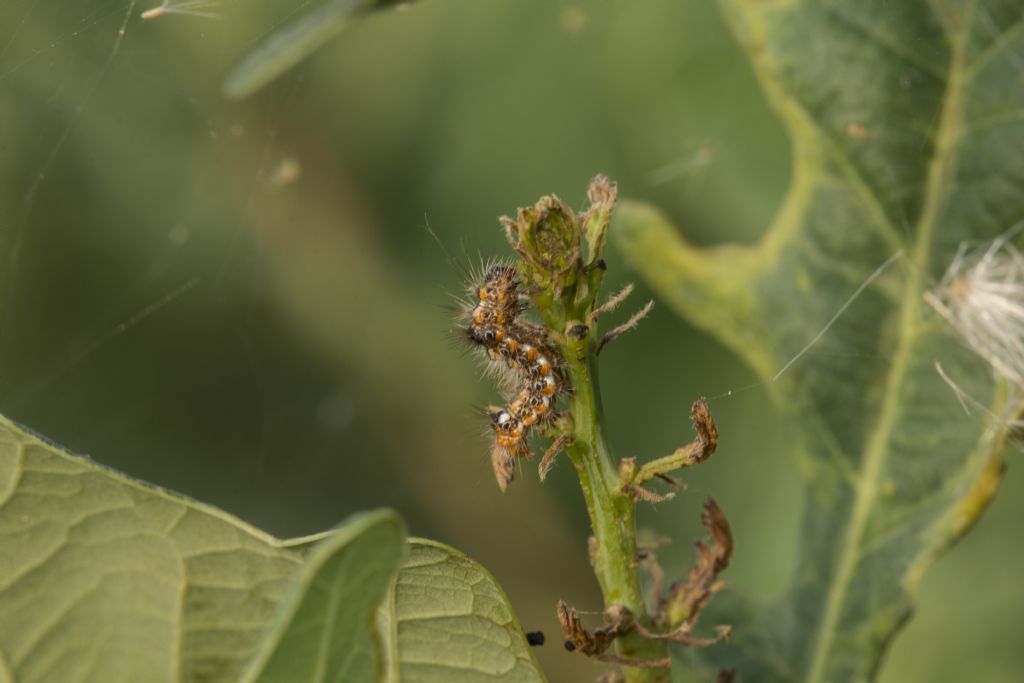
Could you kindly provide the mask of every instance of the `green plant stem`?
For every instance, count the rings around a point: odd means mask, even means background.
[[[603,593],[606,608],[613,605],[625,606],[646,626],[650,626],[640,580],[637,559],[635,504],[630,497],[618,494],[620,482],[602,426],[603,418],[592,341],[586,339],[567,342],[563,348],[567,371],[572,384],[572,413],[574,421],[573,443],[567,450],[577,471],[586,502],[595,541],[592,562]],[[667,657],[668,651],[665,642],[645,639],[632,631],[616,639],[617,655],[623,659],[655,660]],[[623,666],[623,672],[628,683],[661,683],[670,680],[669,668],[647,669]]]

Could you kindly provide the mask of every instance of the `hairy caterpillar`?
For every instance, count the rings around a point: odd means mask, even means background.
[[[517,272],[514,266],[499,264],[486,269],[481,282],[472,287],[476,302],[467,312],[468,324],[465,329],[467,338],[484,351],[492,364],[505,378],[504,384],[512,398],[506,407],[491,407],[488,411],[495,439],[491,460],[499,486],[503,491],[513,476],[514,459],[532,456],[527,441],[531,429],[549,422],[556,413],[555,400],[564,389],[565,381],[560,368],[560,355],[547,342],[545,329],[520,317],[528,306],[521,297]]]

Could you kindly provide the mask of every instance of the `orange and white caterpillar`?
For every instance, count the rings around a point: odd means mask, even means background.
[[[527,441],[531,429],[549,422],[556,413],[555,400],[564,389],[565,381],[560,368],[561,360],[557,351],[547,343],[544,328],[519,318],[528,306],[520,296],[518,276],[513,265],[496,265],[487,269],[479,285],[474,287],[475,305],[467,312],[468,324],[465,329],[468,339],[483,350],[494,366],[505,375],[512,397],[507,407],[493,407],[488,410],[495,436],[492,462],[499,487],[504,491],[513,474],[514,459],[532,456]]]

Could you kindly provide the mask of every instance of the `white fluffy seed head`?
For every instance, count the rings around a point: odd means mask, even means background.
[[[987,246],[972,248],[962,245],[938,287],[925,293],[924,299],[949,322],[970,348],[991,366],[996,375],[1008,381],[1017,389],[1024,387],[1024,256],[1009,241],[1023,226],[1018,226]]]

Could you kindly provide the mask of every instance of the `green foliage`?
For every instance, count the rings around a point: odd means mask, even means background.
[[[246,668],[244,680],[261,683],[273,681],[379,681],[378,669],[388,672],[388,680],[419,681],[543,681],[506,598],[486,571],[454,550],[428,541],[410,541],[405,565],[394,575],[402,556],[404,533],[400,519],[389,510],[358,515],[305,551],[312,538],[280,541],[218,510],[131,479],[61,450],[4,419],[0,423],[0,681],[236,681]],[[377,605],[386,597],[377,619]]]
[[[325,4],[276,30],[260,42],[231,72],[226,78],[223,85],[224,95],[230,99],[241,99],[252,94],[306,58],[362,17],[372,11],[396,5],[403,0],[329,0]]]
[[[731,42],[723,39],[713,3],[591,4],[582,9],[541,2],[425,3],[413,13],[375,17],[267,96],[225,105],[220,96],[224,63],[267,34],[241,84],[254,90],[331,36],[362,3],[318,0],[288,28],[281,3],[220,3],[221,21],[175,16],[140,22],[141,3],[41,1],[0,6],[3,155],[0,189],[7,257],[2,396],[4,410],[158,481],[173,467],[178,487],[257,514],[281,529],[324,528],[346,512],[401,490],[403,510],[485,556],[497,557],[529,623],[543,623],[558,596],[597,608],[578,525],[559,506],[575,501],[561,461],[544,489],[523,485],[499,505],[481,480],[480,442],[461,420],[477,377],[440,346],[437,280],[455,290],[447,264],[417,229],[425,212],[444,243],[496,254],[492,215],[510,202],[555,190],[577,207],[577,184],[599,169],[687,217],[690,233],[740,239],[773,201],[786,155]],[[901,247],[908,256],[864,293],[820,342],[771,387],[792,417],[794,455],[760,447],[776,437],[775,417],[756,392],[711,405],[723,420],[726,456],[693,483],[726,501],[740,544],[730,583],[768,594],[788,537],[789,478],[813,481],[793,592],[749,622],[741,610],[703,616],[702,627],[727,621],[737,628],[732,652],[705,652],[758,674],[770,649],[783,673],[762,678],[811,678],[810,652],[828,669],[827,651],[867,668],[908,609],[907,594],[934,553],[976,518],[998,480],[999,461],[979,480],[985,451],[972,448],[984,416],[965,417],[926,365],[935,357],[974,396],[998,406],[984,369],[946,340],[940,321],[916,309],[911,256],[934,277],[962,238],[990,239],[1020,217],[1020,117],[1020,3],[976,1],[968,31],[956,32],[959,0],[914,3],[761,1],[729,3],[731,17],[795,143],[797,180],[774,230],[759,249],[682,250],[667,219],[634,204],[627,236],[666,302],[723,339],[767,379],[802,348],[873,269]],[[204,592],[230,606],[253,585],[273,596],[242,606],[239,631],[220,631],[237,656],[199,650],[212,641],[189,603],[177,619],[197,622],[183,642],[181,671],[242,670],[302,567],[302,554],[220,513],[130,482],[100,489],[108,500],[147,498],[144,507],[104,513],[152,536],[157,555],[140,543],[97,545],[80,565],[73,553],[94,502],[49,518],[62,498],[47,495],[37,514],[24,489],[8,500],[12,464],[4,453],[0,469],[0,681],[33,679],[63,643],[85,643],[90,678],[111,680],[162,641],[125,623],[99,648],[130,585],[108,580],[90,594],[110,597],[64,618],[31,654],[22,632],[43,628],[22,604],[60,612],[57,602],[101,568],[167,556],[186,569],[237,561],[213,577],[238,587]],[[1019,567],[1021,545],[1009,543],[1024,497],[1003,496],[973,549],[943,563],[929,603],[896,653],[906,664],[891,680],[1015,679],[1020,588],[1009,569],[992,581],[976,581],[990,566]],[[643,331],[601,359],[612,429],[629,433],[627,454],[658,452],[687,399],[739,383],[726,357],[657,314]],[[316,407],[339,386],[359,417],[344,433],[321,428]],[[656,530],[677,540],[658,555],[669,571],[685,563],[683,516],[661,507]],[[550,647],[540,650],[558,681],[593,679],[592,668]],[[850,500],[862,500],[864,534],[878,543],[860,582]],[[184,511],[203,531],[164,538],[157,508]],[[84,467],[71,481],[108,482],[109,472],[58,457],[47,468]],[[202,546],[215,534],[245,539],[244,550],[203,555]],[[277,187],[273,170],[279,159],[301,163],[301,181]],[[875,457],[875,500],[855,495],[869,452]],[[28,486],[62,485],[53,473],[25,470]],[[284,566],[256,573],[248,547]],[[508,108],[508,92],[554,106]],[[163,593],[132,590],[130,605],[144,606]],[[42,583],[30,603],[18,570]],[[880,628],[856,628],[855,609],[864,609]],[[887,367],[894,349],[905,365],[900,378]],[[822,631],[826,592],[836,628]],[[900,317],[927,335],[904,339]]]
[[[906,257],[856,299],[817,346],[771,384],[782,408],[792,416],[793,454],[748,453],[747,458],[773,457],[781,469],[796,466],[807,487],[801,546],[790,590],[772,605],[720,604],[706,618],[737,627],[731,644],[698,653],[704,667],[736,666],[744,681],[866,681],[875,678],[886,646],[911,614],[913,593],[925,568],[973,525],[996,491],[1002,472],[1002,436],[965,412],[932,367],[937,359],[968,394],[1000,412],[1002,396],[984,365],[956,342],[942,320],[926,311],[921,296],[952,260],[960,241],[994,238],[1024,215],[1024,195],[1005,179],[1019,173],[1020,135],[1019,73],[1002,35],[1020,22],[1020,4],[1006,1],[905,3],[728,0],[726,10],[793,142],[794,182],[771,228],[758,245],[697,249],[683,242],[665,215],[641,203],[623,205],[611,233],[636,268],[674,310],[723,340],[768,381],[817,333],[876,268],[901,249]]]
[[[445,683],[542,683],[546,680],[533,657],[506,596],[492,576],[480,565],[447,545],[423,539],[410,539],[408,556],[379,615],[380,627],[385,639],[390,682]]]
[[[16,681],[108,680],[234,680],[255,649],[301,559],[296,551],[221,512],[138,483],[55,448],[5,420],[0,423],[0,649]]]
[[[317,683],[331,681],[373,682],[379,679],[379,645],[373,625],[377,608],[384,596],[403,554],[404,531],[402,522],[394,512],[384,510],[353,517],[314,548],[293,580],[289,591],[278,607],[276,620],[270,628],[258,655],[242,680],[246,683],[289,683],[296,680]]]

